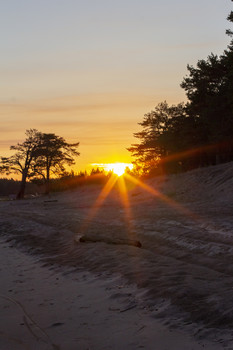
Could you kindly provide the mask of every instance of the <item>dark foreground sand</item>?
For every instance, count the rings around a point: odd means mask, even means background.
[[[0,350],[25,349],[59,349],[63,350],[112,349],[168,349],[219,349],[208,342],[195,340],[181,329],[177,330],[170,330],[164,326],[154,317],[154,313],[147,308],[143,308],[140,304],[140,293],[136,288],[126,285],[120,276],[110,276],[104,279],[89,273],[75,273],[67,271],[55,271],[45,267],[41,267],[37,260],[3,244],[1,251],[1,281],[5,281],[1,288],[0,341]]]
[[[0,349],[58,349],[62,350],[141,349],[155,350],[188,349],[233,349],[233,240],[232,163],[168,178],[149,180],[147,184],[166,193],[170,202],[165,203],[139,187],[130,187],[127,200],[123,203],[117,190],[113,191],[87,226],[86,221],[102,188],[96,186],[79,189],[47,198],[28,199],[20,202],[10,201],[0,203],[0,308]],[[114,245],[103,243],[75,243],[74,236],[83,234],[104,237],[137,239],[141,241],[142,248],[125,245]]]

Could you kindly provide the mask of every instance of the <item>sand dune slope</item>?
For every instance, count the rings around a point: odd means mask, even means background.
[[[99,198],[102,189],[98,186],[89,186],[53,196],[21,201],[0,202],[1,248],[1,290],[0,343],[3,349],[37,349],[55,348],[71,350],[76,349],[199,349],[233,349],[233,303],[233,163],[223,165],[201,169],[184,174],[148,179],[144,187],[130,185],[122,195],[116,187],[104,201]],[[95,242],[76,243],[74,237],[85,235],[103,237]],[[125,244],[107,244],[112,240],[136,240],[141,242],[142,248]],[[28,319],[21,306],[31,315],[32,320]],[[97,210],[94,203],[101,203]],[[174,342],[180,345],[174,348]]]

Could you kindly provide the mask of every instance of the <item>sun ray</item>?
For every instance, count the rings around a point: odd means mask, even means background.
[[[102,205],[114,186],[117,180],[117,175],[112,174],[109,179],[108,181],[100,193],[95,202],[89,213],[82,230],[85,230],[90,223],[96,215],[99,209]]]
[[[184,215],[190,218],[194,221],[200,224],[203,220],[196,214],[180,204],[159,191],[131,175],[127,173],[124,173],[123,176],[119,176],[116,174],[112,173],[108,181],[100,193],[96,200],[94,204],[91,208],[86,218],[82,227],[81,232],[85,231],[91,223],[94,218],[97,214],[99,210],[110,193],[115,185],[118,184],[118,189],[123,209],[124,207],[125,220],[127,224],[127,228],[130,235],[134,232],[133,227],[133,217],[125,179],[136,185],[141,187],[144,190],[157,198]]]
[[[191,218],[196,221],[200,220],[200,218],[194,213],[177,202],[173,200],[167,196],[163,194],[154,188],[148,185],[136,178],[129,174],[125,174],[125,177],[129,179],[130,181],[139,186],[146,191],[156,197],[168,204],[168,205],[172,207],[183,214]]]
[[[125,212],[125,216],[127,224],[128,229],[131,234],[133,229],[132,224],[132,216],[130,203],[128,195],[128,193],[125,181],[124,176],[120,176],[118,180],[119,190],[121,199]]]

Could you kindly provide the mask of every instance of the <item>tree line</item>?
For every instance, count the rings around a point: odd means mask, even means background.
[[[230,44],[220,57],[211,53],[206,60],[203,59],[198,61],[196,67],[189,65],[187,66],[188,74],[181,83],[181,87],[185,90],[187,97],[187,103],[180,103],[176,105],[169,106],[166,101],[160,103],[150,112],[144,115],[143,121],[138,124],[142,126],[142,131],[133,134],[139,142],[131,145],[128,149],[131,153],[134,159],[135,170],[143,174],[167,172],[171,173],[190,170],[194,168],[226,162],[233,160],[233,39]],[[227,19],[232,23],[233,21],[233,12],[232,10]],[[232,38],[233,33],[230,29],[225,32]]]
[[[81,154],[78,151],[79,142],[75,143],[67,143],[64,138],[51,133],[42,133],[35,129],[29,129],[25,131],[26,137],[24,141],[10,147],[15,153],[9,157],[0,157],[0,174],[4,174],[9,175],[13,173],[21,175],[21,180],[17,180],[4,178],[0,178],[0,194],[3,196],[10,196],[14,199],[23,199],[26,194],[28,195],[54,192],[63,191],[84,185],[101,184],[105,184],[109,179],[112,174],[111,170],[107,173],[102,169],[98,168],[93,168],[89,175],[86,171],[82,171],[75,173],[72,168],[69,172],[66,165],[71,166],[75,164],[75,158]]]

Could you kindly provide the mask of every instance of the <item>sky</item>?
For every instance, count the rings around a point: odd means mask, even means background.
[[[224,31],[232,26],[226,19],[233,7],[231,0],[66,0],[0,0],[0,43],[1,47],[0,64],[0,156],[8,156],[12,154],[8,147],[24,140],[26,129],[35,128],[43,132],[54,133],[65,138],[69,142],[80,142],[79,150],[81,155],[77,160],[76,171],[90,169],[93,163],[131,162],[130,153],[125,149],[137,141],[132,135],[141,129],[138,123],[142,121],[144,115],[154,109],[157,104],[165,100],[171,105],[187,100],[184,92],[179,86],[187,71],[187,64],[195,65],[199,59],[206,59],[210,53],[222,54],[231,40]]]

